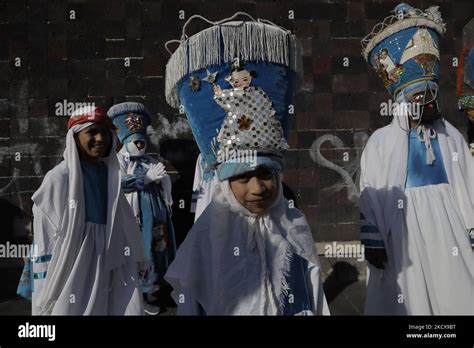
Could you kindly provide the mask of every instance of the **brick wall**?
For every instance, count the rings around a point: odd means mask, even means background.
[[[142,101],[153,114],[152,152],[158,153],[174,179],[174,218],[179,240],[183,238],[192,223],[192,216],[189,212],[195,158],[198,152],[184,117],[164,102],[164,68],[169,55],[164,48],[165,41],[179,38],[184,21],[195,13],[215,20],[230,16],[237,11],[245,11],[255,17],[268,19],[293,31],[302,42],[304,49],[304,85],[295,102],[295,112],[289,139],[291,149],[287,155],[288,169],[285,173],[285,182],[294,195],[298,206],[306,213],[316,239],[322,241],[357,239],[358,221],[357,198],[358,162],[365,142],[373,130],[391,121],[379,115],[379,104],[389,98],[381,83],[360,55],[360,39],[392,10],[397,1],[282,1],[248,0],[213,1],[169,0],[156,1],[122,0],[92,1],[32,0],[1,0],[0,5],[0,198],[7,199],[27,212],[31,211],[31,195],[39,186],[45,173],[61,160],[67,119],[55,116],[55,105],[65,99],[69,102],[94,102],[108,107],[122,101]],[[439,5],[447,25],[447,32],[441,43],[441,104],[445,117],[465,133],[466,119],[457,111],[455,91],[455,69],[451,62],[461,47],[462,28],[474,14],[474,4],[471,0],[451,1],[417,1],[408,2],[423,9],[431,5]],[[197,20],[188,27],[191,34],[206,27]],[[348,58],[349,66],[343,66],[343,58]],[[289,11],[294,11],[294,19],[289,19]],[[184,19],[179,18],[180,10],[184,10]],[[123,63],[129,58],[129,67]]]

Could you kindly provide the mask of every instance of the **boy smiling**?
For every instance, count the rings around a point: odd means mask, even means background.
[[[111,137],[109,128],[105,124],[97,123],[91,125],[85,129],[75,134],[75,140],[78,146],[80,161],[96,164],[99,164],[99,159],[105,156],[106,152],[110,151]]]
[[[33,203],[34,252],[31,259],[33,272],[32,315],[139,315],[143,313],[143,305],[138,286],[138,268],[146,263],[140,240],[139,231],[130,208],[121,190],[114,128],[104,109],[93,107],[77,109],[69,120],[63,161],[47,173],[42,184],[32,197]]]

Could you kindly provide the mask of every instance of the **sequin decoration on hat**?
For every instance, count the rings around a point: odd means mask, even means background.
[[[249,71],[244,68],[234,64],[226,80],[232,87],[224,90],[218,85],[214,85],[214,99],[216,103],[224,109],[227,115],[217,137],[220,147],[217,153],[217,157],[221,158],[226,151],[226,147],[236,150],[240,148],[272,151],[277,150],[284,150],[289,147],[283,136],[283,131],[279,122],[275,117],[276,111],[273,109],[271,100],[265,92],[258,86],[251,86],[252,78],[257,74],[253,71]]]
[[[277,158],[282,159],[275,167],[281,171],[283,159],[282,151],[289,147],[286,141],[289,117],[288,110],[292,100],[295,83],[301,80],[302,66],[301,47],[294,36],[290,32],[264,20],[255,20],[246,14],[238,13],[230,18],[216,22],[209,28],[189,37],[185,34],[186,24],[183,30],[182,40],[176,40],[180,45],[171,56],[166,68],[166,100],[173,107],[183,107],[205,163],[204,171],[207,175],[216,169],[221,180],[230,175],[237,175],[248,168],[243,164],[224,171],[219,169],[230,162],[226,156],[231,151],[241,151],[254,150],[261,156],[272,153],[271,161],[261,161],[267,164]],[[251,21],[232,21],[238,15],[246,15]],[[188,21],[198,18],[204,19],[200,16],[193,16]]]
[[[377,24],[372,31],[361,42],[363,49],[362,54],[375,70],[381,79],[384,85],[392,96],[396,96],[403,89],[413,83],[421,81],[438,81],[440,53],[439,55],[439,43],[440,37],[445,31],[445,26],[437,6],[431,7],[424,11],[412,7],[403,3],[395,7],[394,14],[384,19],[382,23]]]

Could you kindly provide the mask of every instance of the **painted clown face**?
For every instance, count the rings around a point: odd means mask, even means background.
[[[411,104],[414,104],[414,110],[418,110],[417,116],[421,116],[421,123],[431,122],[441,117],[438,101],[438,84],[431,82],[425,81],[416,83],[408,87],[404,91],[405,101]],[[414,120],[418,120],[418,117],[413,117]]]
[[[274,172],[266,168],[260,167],[255,170],[229,179],[231,189],[238,202],[248,210],[253,213],[259,215],[265,214],[273,202],[275,198],[277,190],[277,185]]]
[[[126,142],[125,146],[127,151],[130,155],[131,156],[144,156],[146,151],[147,145],[147,143],[145,139],[131,139],[130,141]]]
[[[409,102],[414,103],[421,105],[422,109],[422,122],[430,122],[441,117],[438,105],[438,97],[436,93],[428,89],[429,90],[421,91],[417,93],[412,95],[408,100]]]

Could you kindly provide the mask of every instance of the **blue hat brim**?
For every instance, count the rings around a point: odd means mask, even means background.
[[[269,153],[257,153],[256,157],[251,161],[247,161],[240,163],[236,161],[234,162],[230,161],[224,162],[219,165],[216,170],[219,181],[223,181],[233,177],[241,175],[248,172],[253,171],[260,167],[266,168],[272,170],[279,172],[283,171],[285,168],[285,162],[283,157],[281,154]]]

